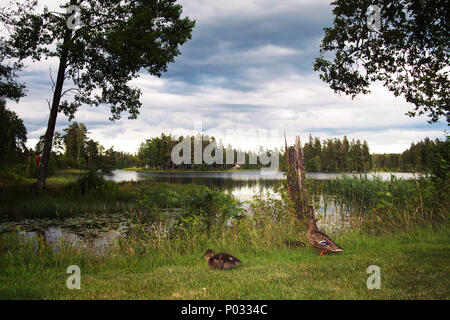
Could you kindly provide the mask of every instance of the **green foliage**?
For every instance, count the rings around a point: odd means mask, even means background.
[[[169,169],[171,166],[171,149],[175,146],[176,142],[172,141],[172,135],[167,136],[163,133],[161,137],[157,137],[149,139],[142,143],[138,151],[138,155],[141,165],[151,168],[158,168]]]
[[[309,141],[305,143],[303,148],[306,167],[306,172],[366,172],[372,168],[372,161],[367,141],[361,142],[359,139],[355,141],[354,139],[349,142],[346,136],[341,140],[336,138],[332,139],[328,139],[321,142],[318,137],[313,138],[310,133]],[[286,167],[285,161],[283,161],[281,166],[284,171]]]
[[[81,178],[74,183],[69,185],[67,189],[70,194],[77,195],[83,195],[95,193],[113,193],[119,189],[118,184],[112,181],[107,181],[102,177],[98,175],[94,170],[90,170],[87,176]]]
[[[275,244],[281,247],[285,245],[285,240],[299,240],[306,241],[306,220],[301,220],[295,211],[295,206],[291,203],[284,185],[280,185],[275,189],[275,193],[280,193],[282,198],[278,199],[269,194],[265,195],[260,194],[253,197],[253,201],[251,202],[252,210],[251,222],[256,230],[252,231],[256,233],[249,241],[260,241],[262,246],[270,246]],[[252,243],[256,246],[258,244]]]
[[[61,7],[64,11],[69,5],[77,5],[80,9],[82,25],[75,30],[67,29],[67,23],[70,13],[56,13],[47,9],[42,12],[36,12],[36,3],[32,2],[25,9],[19,5],[17,9],[12,7],[4,14],[9,17],[6,22],[13,32],[8,44],[15,55],[21,59],[28,57],[39,60],[44,57],[59,57],[63,62],[67,60],[65,77],[73,82],[77,89],[74,93],[73,99],[61,102],[59,109],[71,118],[82,103],[94,106],[107,103],[111,108],[111,119],[119,119],[121,112],[128,111],[131,118],[136,118],[141,104],[139,100],[141,91],[128,85],[131,79],[138,77],[138,72],[145,68],[150,74],[159,76],[167,70],[167,66],[180,52],[179,47],[191,38],[191,33],[195,23],[188,18],[181,18],[182,7],[171,0],[131,1],[97,1],[93,0],[79,1],[70,0],[64,3]],[[100,95],[94,89],[100,89]]]
[[[450,177],[450,137],[448,134],[445,141],[441,141],[437,140],[434,144],[431,145],[430,156],[430,160],[427,166],[429,171],[432,175],[432,179],[434,179],[437,184],[442,184],[447,183],[447,189]]]
[[[446,171],[445,163],[449,157],[446,151],[448,148],[448,136],[445,140],[437,139],[433,140],[426,138],[416,143],[411,143],[411,146],[401,154],[372,154],[373,168],[376,170],[387,170],[391,171],[416,172],[430,173],[440,175]]]
[[[301,234],[305,229],[300,220],[292,214],[285,211],[288,207],[282,200],[267,199],[261,196],[256,196],[251,206],[251,214],[244,214],[238,203],[231,196],[205,187],[189,186],[188,188],[174,185],[177,191],[168,196],[173,206],[181,206],[180,210],[176,211],[170,216],[166,211],[161,220],[157,218],[158,209],[153,211],[156,215],[151,220],[140,218],[127,235],[127,239],[122,243],[124,249],[136,252],[137,247],[145,249],[139,251],[143,254],[151,252],[152,256],[165,261],[170,260],[173,255],[185,256],[193,252],[198,252],[199,256],[209,247],[219,250],[253,252],[269,252],[276,249],[285,247],[285,240],[303,238]],[[141,200],[137,209],[144,209],[145,204],[151,204],[155,202],[145,198],[141,189],[137,198]],[[152,193],[145,192],[151,196]],[[169,224],[168,220],[173,220]]]
[[[12,61],[11,58],[13,58],[13,52],[7,42],[2,33],[0,36],[0,99],[11,99],[17,101],[25,95],[25,85],[21,83],[17,82],[17,72],[21,70],[23,66],[23,64],[17,61]],[[8,15],[3,12],[7,11],[0,5],[0,23],[3,25],[7,24],[9,19]]]
[[[319,252],[311,247],[286,248],[285,239],[305,241],[305,229],[297,218],[289,213],[283,201],[270,198],[256,197],[253,206],[253,215],[231,220],[228,224],[218,223],[205,230],[200,220],[194,217],[190,224],[169,232],[162,223],[148,224],[135,223],[126,236],[100,256],[82,248],[63,247],[58,253],[53,253],[49,245],[39,237],[26,239],[17,232],[0,235],[0,290],[3,298],[54,299],[126,299],[142,298],[167,299],[359,299],[446,299],[448,295],[448,226],[421,227],[375,235],[371,232],[363,232],[359,229],[332,237],[346,249],[343,253],[318,257]],[[208,247],[220,252],[229,252],[245,262],[236,269],[226,271],[210,270],[200,258]],[[81,267],[84,279],[82,290],[67,290],[66,283],[67,275],[60,272],[73,263]],[[382,290],[368,290],[366,286],[367,276],[366,269],[371,263],[382,267]]]
[[[358,0],[336,0],[332,2],[334,19],[332,26],[325,28],[325,34],[321,46],[321,56],[316,59],[313,69],[320,72],[320,78],[336,92],[354,96],[368,93],[370,84],[379,81],[397,96],[403,95],[407,101],[415,105],[414,111],[407,112],[411,116],[427,114],[430,122],[437,122],[442,115],[450,122],[449,95],[449,61],[450,55],[449,42],[449,17],[448,6],[437,0],[426,1],[406,0],[393,1],[385,0],[364,1]],[[377,5],[380,9],[381,30],[370,30],[367,21],[367,10],[370,5]]]
[[[438,201],[448,207],[450,203],[450,136],[447,135],[445,141],[436,141],[436,143],[431,146],[431,153],[430,157],[431,159],[429,164],[427,170],[431,175],[431,179],[433,183],[434,188],[433,193],[436,199],[440,199]]]
[[[122,188],[116,183],[98,178],[94,172],[89,178],[88,171],[71,169],[72,170],[57,170],[48,180],[47,188],[42,191],[36,190],[32,180],[21,175],[15,180],[2,181],[0,197],[0,217],[13,220],[27,218],[53,218],[72,217],[87,214],[104,214],[129,212],[133,207],[133,196],[126,185]]]
[[[245,299],[383,299],[448,299],[449,280],[447,262],[448,246],[448,231],[444,229],[418,229],[413,232],[402,232],[391,235],[376,236],[355,232],[345,234],[336,240],[345,247],[345,251],[339,254],[318,257],[318,253],[313,247],[291,249],[279,246],[277,242],[259,242],[257,237],[266,237],[263,232],[254,231],[249,225],[240,224],[223,233],[221,229],[207,237],[197,233],[194,238],[186,236],[169,240],[163,233],[143,232],[138,236],[121,240],[119,247],[111,250],[106,255],[97,256],[68,248],[58,254],[34,253],[32,243],[26,245],[18,239],[0,237],[0,290],[3,299],[156,299],[240,300]],[[226,271],[210,270],[200,258],[207,248],[232,253],[244,262],[238,268]],[[80,266],[82,273],[82,290],[68,290],[66,286],[67,274],[62,271],[72,264]],[[370,264],[380,265],[382,272],[382,290],[368,290],[366,284],[369,275],[365,272]]]
[[[174,228],[189,228],[194,226],[200,226],[203,230],[218,223],[223,224],[230,219],[239,219],[243,212],[238,201],[231,195],[227,194],[222,191],[204,186],[194,185],[159,184],[155,185],[150,183],[138,188],[135,194],[137,207],[142,214],[146,213],[147,217],[139,216],[140,221],[146,220],[150,222],[161,221],[172,222],[176,224]]]
[[[60,154],[64,149],[64,136],[60,136],[62,135],[60,133],[56,131],[54,134],[52,145],[52,154]],[[41,135],[39,140],[34,149],[37,154],[42,154],[43,152],[45,141],[45,135]]]
[[[21,173],[23,172],[17,172],[17,171],[16,167],[12,168],[4,168],[0,169],[0,180],[4,180],[9,181],[19,182],[23,180],[23,176]]]
[[[117,168],[123,168],[135,166],[138,164],[137,158],[129,153],[115,151],[112,147],[106,150],[99,142],[87,138],[88,132],[85,124],[74,122],[64,129],[64,135],[55,132],[52,144],[52,149],[49,166],[49,175],[53,174],[56,169],[63,169],[72,168],[81,169],[100,170],[106,174]],[[36,153],[42,153],[45,141],[45,136],[41,136],[39,141],[35,147]],[[31,176],[37,177],[37,172]]]
[[[27,131],[23,123],[23,120],[19,118],[15,112],[6,109],[6,103],[4,99],[0,97],[0,166],[13,162],[16,162],[22,153],[27,150],[25,144],[27,140]]]
[[[87,140],[87,130],[85,125],[81,123],[73,122],[68,127],[64,129],[65,133],[63,139],[65,146],[65,153],[68,158],[73,158],[77,160],[86,156],[85,152]]]
[[[45,7],[42,12],[38,12],[37,1],[27,1],[24,5],[18,1],[12,1],[1,16],[6,28],[10,30],[10,36],[6,44],[10,51],[10,56],[21,61],[27,58],[34,60],[57,58],[59,62],[58,74],[55,83],[44,147],[37,185],[39,189],[44,189],[47,176],[53,135],[58,113],[63,112],[72,120],[75,113],[81,105],[99,106],[108,105],[111,111],[110,121],[118,120],[123,112],[128,112],[130,118],[137,118],[141,104],[140,100],[141,89],[129,86],[132,79],[138,78],[141,71],[145,68],[151,75],[160,76],[181,52],[179,47],[190,39],[195,22],[186,17],[182,18],[182,5],[175,4],[175,0],[135,0],[131,1],[113,0],[109,1],[87,0],[83,1],[69,0],[59,7],[66,12],[54,12]],[[68,23],[72,13],[67,10],[72,5],[77,5],[80,11],[82,24],[77,28],[70,28]],[[63,92],[63,85],[67,79],[75,86]],[[81,157],[78,151],[77,160]]]
[[[264,149],[261,145],[258,152],[250,151],[244,151],[233,149],[231,145],[225,147],[213,137],[198,134],[196,137],[191,136],[181,137],[176,137],[171,134],[166,135],[163,132],[160,137],[154,137],[150,139],[146,139],[140,146],[138,151],[138,155],[140,166],[153,170],[189,170],[208,171],[225,170],[232,169],[238,160],[238,152],[241,152],[242,156],[240,169],[259,169],[267,166],[260,163],[250,164],[249,158],[257,158],[260,153],[266,152],[266,154],[270,154],[271,150]],[[184,139],[190,141],[191,159],[190,163],[184,163],[177,165],[172,162],[171,158],[171,154],[174,147]],[[203,162],[197,165],[194,160],[195,141],[201,141],[201,149],[203,155],[207,146],[211,145],[215,147],[211,152],[212,157],[217,161],[209,165]],[[228,165],[226,157],[228,151],[233,155],[234,162]],[[216,158],[216,148],[223,150],[222,157],[218,154]]]
[[[199,217],[206,225],[208,227],[218,223],[224,224],[230,219],[240,218],[243,212],[243,210],[239,208],[239,202],[231,195],[227,194],[220,190],[214,188],[212,189],[205,186],[198,186],[200,187],[188,191],[183,194],[181,204],[183,212],[183,216],[182,219],[185,224],[194,217]]]

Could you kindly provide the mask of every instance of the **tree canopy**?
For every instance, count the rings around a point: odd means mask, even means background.
[[[26,58],[37,60],[57,57],[59,65],[53,88],[53,99],[49,101],[50,113],[45,139],[41,164],[39,168],[38,188],[43,189],[47,175],[53,137],[58,113],[64,112],[71,121],[79,107],[83,105],[97,106],[108,105],[111,111],[110,120],[118,120],[123,112],[127,112],[130,118],[136,118],[139,113],[141,90],[130,85],[130,81],[138,77],[145,70],[152,75],[158,76],[167,71],[168,65],[181,53],[179,47],[190,39],[195,22],[186,17],[181,17],[182,7],[171,0],[71,0],[60,6],[63,12],[53,12],[44,7],[43,12],[38,12],[37,1],[15,1],[3,15],[11,32],[7,43],[10,48],[12,56],[22,61]],[[63,89],[63,84],[67,81],[71,87]]]
[[[372,162],[368,144],[366,141],[354,140],[349,141],[345,135],[342,140],[335,138],[330,138],[321,142],[319,138],[309,135],[309,141],[304,144],[303,150],[306,172],[366,172],[372,168]]]
[[[72,0],[61,6],[63,12],[51,12],[46,7],[42,13],[36,12],[36,1],[25,1],[29,8],[11,12],[9,16],[9,24],[13,30],[9,44],[16,56],[22,59],[30,57],[36,60],[52,57],[64,58],[64,79],[70,80],[73,86],[60,94],[67,97],[58,108],[71,118],[82,104],[96,106],[107,104],[111,109],[111,120],[118,120],[122,112],[127,111],[130,118],[137,118],[141,104],[139,100],[141,93],[140,88],[131,87],[129,83],[133,78],[137,78],[141,69],[146,69],[150,74],[158,76],[167,71],[167,63],[174,62],[174,58],[180,54],[179,46],[191,38],[191,33],[195,23],[187,18],[180,18],[183,7],[175,4],[175,0],[110,0],[106,1],[90,0]],[[67,10],[71,5],[76,5],[78,9],[80,25],[73,29],[67,28],[74,11]]]
[[[73,122],[66,128],[63,130],[67,133],[63,136],[63,140],[65,145],[65,152],[67,156],[72,158],[79,159],[85,156],[85,152],[87,141],[87,130],[85,125],[81,123]]]
[[[336,0],[332,2],[334,19],[333,26],[325,28],[325,35],[321,44],[321,55],[315,60],[314,69],[320,72],[320,78],[330,86],[336,93],[344,93],[353,97],[361,93],[365,94],[370,92],[369,85],[378,80],[396,96],[404,96],[406,101],[415,105],[414,109],[407,113],[411,116],[426,114],[429,118],[429,122],[438,122],[441,116],[445,116],[448,124],[450,120],[449,79],[450,7],[445,1],[433,0],[426,1],[416,0],[375,0],[371,1],[359,0]],[[379,14],[380,28],[370,28],[368,21],[376,12],[367,11],[370,5],[377,5],[380,9]]]
[[[4,164],[9,161],[11,161],[14,157],[19,154],[26,150],[25,144],[27,140],[27,131],[22,121],[15,112],[6,109],[6,104],[4,99],[0,97],[0,124],[1,122],[0,131],[0,164]]]
[[[408,172],[426,172],[434,174],[444,180],[448,180],[449,174],[444,171],[448,171],[450,159],[450,138],[447,134],[444,139],[437,139],[433,140],[426,138],[422,141],[415,143],[411,143],[410,147],[402,153],[394,154],[372,154],[374,169],[377,170],[399,171]]]
[[[17,101],[25,95],[25,87],[23,83],[19,83],[16,79],[17,77],[17,73],[23,66],[23,64],[13,59],[14,56],[12,48],[9,45],[6,38],[0,32],[0,98],[7,99],[11,99]],[[4,8],[0,6],[0,27],[6,25],[8,21],[9,16],[3,12]]]

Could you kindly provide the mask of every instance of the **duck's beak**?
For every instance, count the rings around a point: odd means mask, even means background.
[[[205,259],[204,258],[206,254],[204,254],[201,259]]]

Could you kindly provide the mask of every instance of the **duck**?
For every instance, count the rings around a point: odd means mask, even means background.
[[[207,265],[211,268],[218,268],[219,270],[228,269],[235,267],[243,263],[242,262],[242,261],[228,253],[221,253],[215,254],[215,253],[212,249],[208,249],[203,256],[202,259],[206,257],[207,259]]]
[[[341,252],[345,250],[337,244],[327,235],[323,232],[318,229],[315,219],[314,214],[314,210],[312,206],[308,206],[308,215],[310,220],[307,235],[308,242],[315,248],[321,251],[320,257],[325,253],[330,253]]]

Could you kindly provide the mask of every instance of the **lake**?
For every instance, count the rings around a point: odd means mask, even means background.
[[[247,201],[252,199],[253,195],[260,193],[265,193],[273,191],[274,185],[285,177],[283,172],[276,172],[268,174],[262,174],[259,170],[228,172],[150,172],[119,170],[114,170],[113,172],[104,176],[106,180],[111,180],[116,182],[131,181],[136,181],[150,179],[159,182],[189,184],[199,184],[211,187],[217,187],[225,191],[230,192],[240,201]],[[348,175],[361,176],[365,175],[369,178],[376,176],[389,181],[392,175],[397,178],[410,179],[414,178],[413,173],[391,173],[382,172],[378,173],[345,174]],[[340,173],[306,173],[307,179],[327,180],[342,177],[344,174]]]

